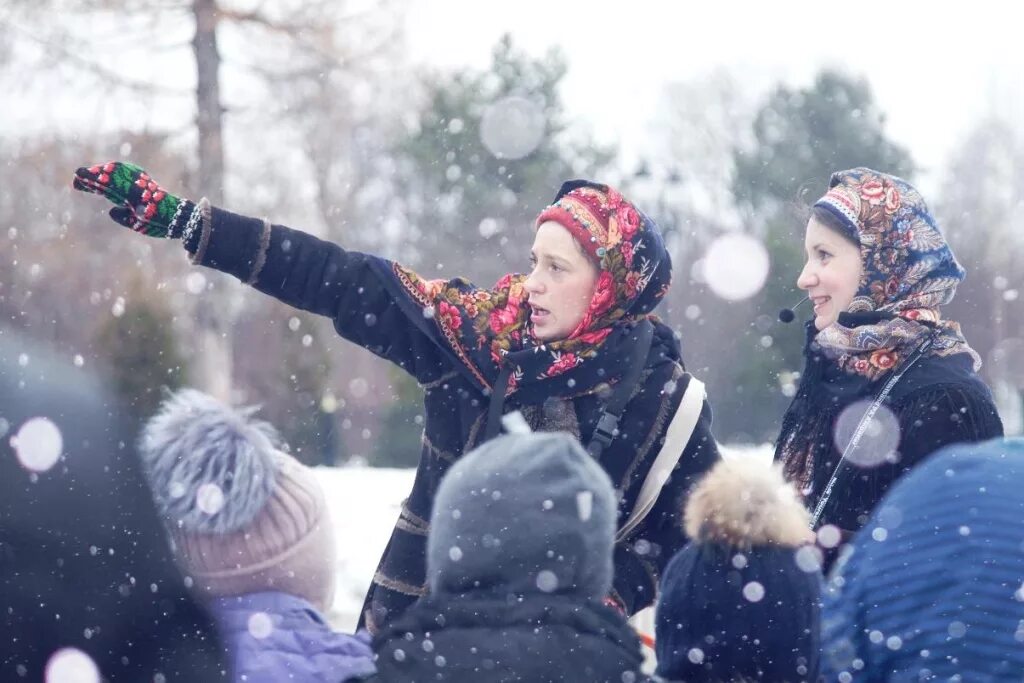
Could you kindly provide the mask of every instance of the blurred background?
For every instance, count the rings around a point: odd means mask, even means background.
[[[822,3],[484,2],[396,0],[5,0],[0,10],[0,323],[66,355],[75,365],[106,377],[140,421],[154,411],[165,385],[228,389],[236,401],[263,405],[263,416],[280,428],[296,456],[312,464],[406,467],[416,464],[422,420],[419,387],[398,371],[337,337],[329,322],[290,309],[214,272],[190,267],[181,248],[128,233],[107,219],[105,201],[71,192],[74,168],[117,158],[137,162],[171,191],[279,222],[408,264],[432,278],[462,275],[483,284],[527,267],[532,220],[565,178],[588,177],[616,185],[663,226],[674,259],[675,285],[658,314],[681,335],[687,367],[707,382],[718,440],[737,446],[769,443],[799,378],[802,326],[778,324],[776,312],[802,298],[794,283],[802,263],[803,204],[821,195],[831,171],[865,164],[917,183],[969,274],[945,315],[959,321],[985,363],[1008,433],[1020,433],[1024,359],[1024,319],[1021,315],[1024,261],[1024,56],[1014,24],[992,2],[945,8],[922,2],[827,5]]]

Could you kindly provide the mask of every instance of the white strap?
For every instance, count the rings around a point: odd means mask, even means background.
[[[673,418],[668,427],[664,443],[647,474],[631,514],[616,534],[615,540],[616,544],[627,537],[645,518],[654,506],[665,483],[685,450],[698,421],[705,398],[705,385],[699,380],[691,375],[687,387]]]

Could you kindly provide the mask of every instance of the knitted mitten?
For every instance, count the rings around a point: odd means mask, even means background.
[[[76,170],[73,185],[74,189],[99,194],[118,205],[109,212],[113,220],[140,233],[154,237],[181,238],[189,224],[194,228],[201,216],[193,202],[166,192],[140,167],[124,162],[110,162]]]

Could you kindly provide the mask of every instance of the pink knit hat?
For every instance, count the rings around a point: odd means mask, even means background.
[[[251,418],[252,410],[234,411],[201,392],[186,388],[165,401],[159,413],[146,424],[140,444],[140,454],[145,465],[156,503],[165,518],[178,563],[200,593],[218,597],[273,590],[300,596],[324,611],[332,602],[336,568],[334,533],[320,486],[310,470],[275,447],[276,434],[269,424]]]

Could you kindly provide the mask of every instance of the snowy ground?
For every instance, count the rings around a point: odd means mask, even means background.
[[[330,620],[335,627],[345,632],[354,630],[365,593],[398,516],[401,504],[411,487],[415,470],[356,467],[342,468],[318,467],[315,471],[324,489],[330,512],[335,526],[339,568],[336,593]],[[771,452],[768,446],[735,448],[722,447],[726,457],[749,456],[769,461]]]
[[[330,620],[336,628],[349,632],[354,631],[365,594],[400,511],[401,504],[410,491],[415,470],[360,467],[332,468],[319,466],[315,471],[325,492],[327,503],[335,526],[336,544],[338,556],[338,572],[335,597]]]

